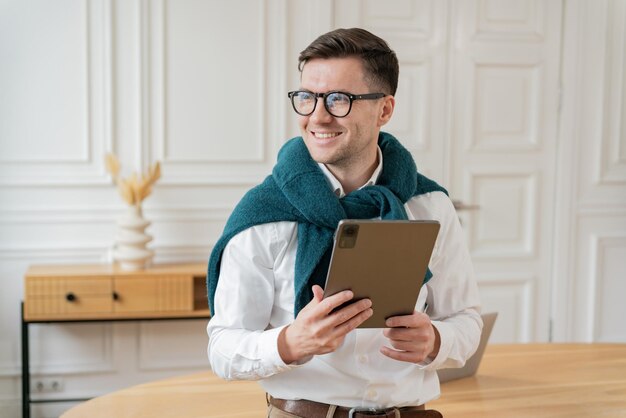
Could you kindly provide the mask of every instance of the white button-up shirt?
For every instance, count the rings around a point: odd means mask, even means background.
[[[297,222],[278,222],[258,225],[242,231],[231,239],[223,252],[219,281],[215,292],[214,313],[207,328],[209,338],[208,355],[214,373],[225,379],[259,380],[262,387],[275,398],[290,399],[304,399],[344,406],[380,407],[420,405],[437,398],[440,392],[436,369],[446,367],[461,367],[478,346],[482,323],[479,313],[479,297],[471,263],[458,218],[450,200],[443,192],[433,192],[411,198],[405,205],[408,219],[439,220],[440,228],[429,266],[433,276],[422,288],[416,306],[417,310],[426,310],[440,334],[441,344],[437,358],[416,364],[390,359],[379,352],[381,346],[390,344],[381,329],[356,329],[347,334],[342,345],[333,353],[314,356],[299,364],[285,364],[278,353],[277,340],[282,328],[294,321],[294,280],[297,245]],[[342,197],[344,193],[340,183],[324,165],[320,166],[337,196]],[[379,149],[379,164],[371,179],[363,186],[373,184],[382,170],[382,154]]]

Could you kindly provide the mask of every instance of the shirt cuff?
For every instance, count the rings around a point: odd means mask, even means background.
[[[440,347],[437,356],[433,359],[429,358],[417,364],[420,369],[427,370],[435,370],[445,363],[450,353],[453,340],[455,336],[452,326],[441,321],[432,321],[432,325],[436,328],[440,336]]]
[[[287,325],[267,330],[262,333],[258,341],[262,351],[262,358],[268,359],[270,363],[274,364],[278,372],[279,371],[285,371],[296,368],[306,363],[312,359],[312,356],[301,361],[288,364],[284,362],[279,353],[278,348],[278,337],[282,331]]]

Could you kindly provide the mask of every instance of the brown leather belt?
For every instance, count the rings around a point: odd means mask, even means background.
[[[440,412],[433,410],[426,410],[424,405],[397,408],[377,409],[359,408],[337,407],[333,418],[397,418],[396,410],[400,411],[400,417],[405,418],[443,418]],[[295,415],[302,418],[325,418],[331,405],[308,400],[287,400],[274,398],[269,395],[268,400],[269,404],[281,410]]]

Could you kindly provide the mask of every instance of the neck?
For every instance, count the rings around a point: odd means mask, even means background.
[[[378,165],[378,148],[375,148],[375,152],[372,157],[365,160],[360,164],[347,167],[339,165],[327,164],[326,166],[329,170],[341,184],[344,192],[346,195],[359,188],[365,184],[371,177]]]

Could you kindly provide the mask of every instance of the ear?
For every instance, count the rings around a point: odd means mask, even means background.
[[[380,114],[379,112],[377,127],[381,127],[388,123],[392,116],[395,106],[395,100],[394,96],[389,95],[382,98],[383,102],[380,108]]]

